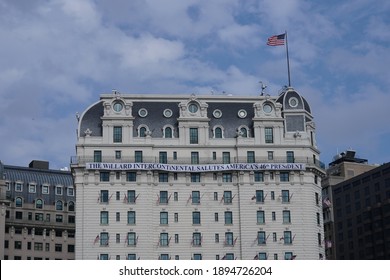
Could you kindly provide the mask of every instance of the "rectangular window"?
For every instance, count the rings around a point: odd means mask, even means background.
[[[285,244],[292,244],[292,235],[291,231],[284,231],[284,237],[283,235],[284,243]]]
[[[72,187],[68,187],[67,190],[67,195],[70,196],[74,196],[74,188]]]
[[[276,219],[276,212],[273,211],[272,214],[272,220],[275,221]]]
[[[315,193],[315,201],[316,205],[319,205],[319,199],[320,201],[319,197],[319,193]]]
[[[199,204],[200,202],[200,192],[198,191],[192,191],[192,204]]]
[[[266,232],[264,231],[258,231],[257,237],[258,245],[266,244]]]
[[[198,128],[190,128],[190,144],[198,144]]]
[[[257,224],[264,224],[265,222],[265,214],[263,210],[258,210],[257,213]]]
[[[167,164],[167,152],[163,151],[164,152],[159,152],[159,163],[166,164]]]
[[[253,151],[247,151],[247,163],[255,163],[255,152]]]
[[[126,180],[129,182],[136,182],[136,174],[137,176],[136,172],[127,172],[126,175]]]
[[[29,184],[28,188],[28,192],[31,193],[36,193],[36,185],[34,184]]]
[[[160,233],[160,246],[169,246],[169,244],[168,233]]]
[[[201,233],[197,232],[195,232],[194,234],[193,232],[192,245],[195,246],[201,246],[202,240],[202,238]]]
[[[161,204],[167,204],[168,202],[168,192],[166,191],[160,191],[159,202]]]
[[[100,174],[100,181],[103,182],[109,182],[110,180],[110,172],[108,171],[101,171]]]
[[[191,182],[200,182],[201,175],[199,174],[201,173],[191,173]]]
[[[120,126],[114,126],[113,129],[113,142],[116,143],[121,143],[122,141],[122,127]]]
[[[141,151],[135,151],[135,162],[138,163],[142,163],[143,161],[143,152]]]
[[[127,245],[131,246],[135,246],[137,244],[137,240],[136,233],[134,232],[128,232],[127,237]]]
[[[273,151],[269,151],[268,150],[267,155],[268,160],[273,160],[274,158],[274,152]]]
[[[291,223],[291,215],[289,210],[283,210],[283,223]]]
[[[263,172],[255,171],[254,174],[254,178],[255,182],[263,182],[264,180],[264,174]]]
[[[263,252],[259,252],[261,253],[258,253],[258,259],[261,260],[267,260],[267,253]]]
[[[212,159],[215,160],[217,159],[217,154],[214,150],[214,152],[212,152]]]
[[[219,235],[217,232],[215,235],[215,243],[219,243]]]
[[[109,212],[107,211],[101,211],[100,214],[100,223],[101,225],[105,225],[109,224]]]
[[[202,260],[202,254],[193,254],[193,260]]]
[[[135,225],[136,223],[136,212],[134,211],[128,211],[127,214],[127,224]]]
[[[43,243],[38,242],[34,242],[34,251],[43,251]]]
[[[320,225],[321,220],[320,219],[320,213],[317,212],[316,214],[317,220],[317,225]]]
[[[214,213],[214,218],[215,222],[218,222],[219,220],[219,214],[218,213]]]
[[[289,182],[289,172],[287,171],[281,171],[280,174],[280,181],[283,182]]]
[[[115,159],[121,159],[122,157],[121,151],[120,150],[116,150],[115,153]]]
[[[56,195],[62,195],[63,194],[62,189],[62,187],[60,186],[56,186],[55,191],[56,189]]]
[[[174,201],[178,201],[178,192],[174,192]]]
[[[159,182],[168,182],[169,177],[167,172],[160,172],[159,175]]]
[[[102,162],[102,151],[100,150],[95,150],[94,153],[94,162]]]
[[[175,243],[178,244],[179,242],[179,234],[175,234],[174,239],[175,237]]]
[[[225,182],[232,182],[232,174],[230,173],[223,173],[222,176],[222,181]]]
[[[62,252],[62,244],[55,244],[55,252]]]
[[[106,232],[101,232],[100,235],[100,245],[103,246],[108,246],[109,244],[109,234]]]
[[[23,219],[23,212],[17,211],[15,213],[15,219]]]
[[[225,245],[229,246],[233,246],[234,245],[234,241],[233,234],[232,232],[226,232],[225,235]]]
[[[225,204],[231,204],[232,202],[232,192],[230,191],[224,191],[223,199]]]
[[[49,186],[47,185],[42,185],[42,194],[49,194]]]
[[[295,159],[294,156],[294,152],[292,151],[287,151],[286,153],[286,157],[287,163],[294,163]]]
[[[160,212],[160,224],[163,225],[167,225],[168,223],[168,212]]]
[[[116,222],[119,222],[120,220],[120,212],[116,212]]]
[[[275,200],[275,192],[273,191],[271,191],[271,200]]]
[[[174,222],[177,223],[178,221],[178,213],[174,213]]]
[[[282,203],[289,203],[290,201],[289,190],[282,190],[281,194],[282,198]]]
[[[128,190],[127,193],[127,202],[130,203],[136,203],[136,191],[134,190]]]
[[[199,153],[197,152],[191,152],[191,164],[199,164]]]
[[[61,223],[63,222],[63,215],[56,215],[56,222]],[[43,220],[43,215],[42,218]]]
[[[196,211],[194,212],[192,212],[192,222],[195,226],[196,223],[196,225],[201,224],[201,216],[200,212]]]
[[[222,155],[223,164],[230,164],[230,152],[223,152]]]
[[[173,153],[173,160],[177,160],[177,153],[175,150]]]
[[[109,260],[109,255],[107,254],[100,254],[99,259],[100,260]]]
[[[266,127],[265,130],[265,143],[272,143],[274,142],[273,129],[272,127]]]
[[[214,201],[218,201],[218,192],[214,192],[213,199],[214,197]]]
[[[15,183],[15,191],[18,192],[22,192],[23,190],[23,184],[21,183]]]
[[[14,244],[14,249],[16,249],[21,250],[22,248],[22,242],[20,241],[15,241]]]
[[[108,203],[109,199],[109,191],[107,190],[101,190],[100,193],[100,202],[103,203]]]
[[[263,190],[256,190],[256,202],[259,203],[263,203],[264,201],[264,194]]]
[[[225,225],[229,225],[233,224],[233,215],[231,211],[225,211],[224,215]]]

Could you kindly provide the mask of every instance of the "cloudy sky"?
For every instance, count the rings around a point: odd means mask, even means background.
[[[110,93],[113,88],[123,93],[182,93],[208,94],[212,92],[256,96],[261,91],[259,81],[265,82],[269,95],[277,95],[280,89],[288,83],[285,46],[273,47],[265,45],[269,36],[287,31],[290,59],[292,86],[309,101],[316,121],[317,137],[322,161],[328,164],[336,153],[351,148],[371,163],[382,163],[390,161],[390,0],[340,0],[317,1],[281,0],[98,0],[0,0],[0,159],[4,164],[27,166],[32,159],[48,160],[53,169],[69,166],[70,156],[75,155],[76,129],[76,112],[83,112],[89,105],[98,100],[101,93]]]

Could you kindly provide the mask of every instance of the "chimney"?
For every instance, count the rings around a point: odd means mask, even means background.
[[[30,162],[29,167],[30,168],[46,170],[50,169],[49,168],[49,162],[47,161],[34,160]]]

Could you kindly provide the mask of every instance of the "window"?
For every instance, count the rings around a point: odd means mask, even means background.
[[[232,202],[232,192],[230,191],[224,191],[223,200],[224,198],[224,203],[227,204],[231,204]]]
[[[21,250],[22,248],[22,242],[20,241],[15,241],[14,244],[14,249],[16,249]]]
[[[100,181],[103,182],[109,182],[110,180],[110,172],[108,171],[101,171],[100,174]]]
[[[17,197],[15,200],[15,207],[22,207],[23,203],[22,198],[21,197]]]
[[[193,254],[193,260],[202,260],[202,254]]]
[[[15,191],[18,192],[22,192],[23,190],[23,184],[21,183],[15,183]]]
[[[57,214],[56,217],[56,222],[61,223],[63,222],[63,215]],[[43,215],[43,214],[36,213],[35,215],[36,215],[35,217],[37,221],[37,215],[39,215],[39,219],[43,220]],[[42,216],[40,216],[41,214]]]
[[[283,210],[283,223],[291,223],[291,218],[290,211],[288,210]]]
[[[272,211],[272,220],[275,221],[276,219],[276,212]]]
[[[28,188],[28,192],[31,193],[36,193],[36,184],[29,184]]]
[[[254,174],[254,178],[255,182],[263,182],[264,180],[264,174],[263,172],[255,171]]]
[[[219,221],[219,217],[218,213],[214,213],[214,218],[215,222],[218,222]]]
[[[159,259],[162,260],[169,260],[170,258],[169,254],[160,254],[160,255]]]
[[[255,152],[253,151],[247,151],[247,163],[255,163]]]
[[[202,240],[202,238],[201,233],[197,232],[195,232],[194,234],[193,232],[192,245],[195,246],[201,246]]]
[[[68,223],[70,224],[74,224],[75,222],[75,216],[73,215],[68,215]]]
[[[143,155],[142,151],[135,151],[135,161],[136,163],[140,163],[143,162]]]
[[[34,242],[34,251],[43,251],[43,243],[39,242]]]
[[[233,233],[231,232],[226,232],[225,235],[225,245],[228,246],[233,246],[234,244]]]
[[[194,225],[197,224],[201,224],[201,216],[200,212],[196,211],[194,212],[192,212],[192,222]]]
[[[134,211],[128,211],[127,214],[127,224],[131,224],[132,225],[136,224],[136,212]]]
[[[174,213],[174,222],[177,223],[178,221],[178,213]]]
[[[231,211],[225,211],[224,215],[225,221],[225,225],[231,225],[233,222],[233,215]]]
[[[321,233],[317,233],[318,245],[319,246],[323,245],[322,244],[322,242]]]
[[[284,244],[292,244],[292,235],[291,231],[284,231],[284,237],[283,235]]]
[[[136,174],[137,176],[136,172],[127,172],[126,175],[126,180],[129,182],[136,182]]]
[[[256,202],[259,203],[263,203],[264,201],[264,195],[263,190],[256,190]]]
[[[200,202],[200,192],[198,191],[192,191],[192,204],[199,204]]]
[[[273,242],[276,242],[277,240],[277,233],[275,232],[273,232]]]
[[[67,188],[67,195],[70,196],[74,196],[74,188],[70,186],[68,187]]]
[[[55,252],[62,252],[62,244],[55,244]]]
[[[319,205],[319,193],[315,193],[315,201],[316,205]]]
[[[95,150],[94,153],[94,162],[102,162],[102,151],[100,150]]]
[[[287,171],[284,171],[280,172],[280,181],[283,182],[288,182],[289,180],[289,172]]]
[[[159,203],[162,204],[167,204],[169,199],[168,198],[168,192],[166,191],[160,191]]]
[[[234,253],[228,253],[222,258],[225,260],[234,260]]]
[[[37,199],[35,203],[35,207],[38,209],[42,209],[43,207],[43,200],[41,199]]]
[[[268,160],[273,160],[274,158],[274,152],[273,151],[269,151],[268,150],[267,155]]]
[[[115,153],[115,159],[121,159],[122,158],[122,154],[120,150],[116,150]]]
[[[272,143],[274,142],[273,135],[273,128],[271,127],[266,127],[265,130],[265,143]]]
[[[49,194],[49,186],[47,185],[42,185],[42,194]]]
[[[167,225],[168,223],[168,212],[160,212],[160,224],[163,225]]]
[[[109,255],[107,254],[100,254],[99,259],[100,260],[109,260]]]
[[[101,232],[100,235],[100,246],[108,246],[109,244],[109,234],[106,232]]]
[[[223,164],[230,164],[230,152],[223,152],[222,155]]]
[[[289,190],[282,190],[281,194],[282,198],[282,203],[289,203],[290,201]]]
[[[320,222],[320,213],[317,212],[316,215],[317,221],[317,225],[318,225],[322,224]]]
[[[175,234],[174,237],[175,238],[175,242],[176,244],[179,243],[179,234]]]
[[[197,152],[191,152],[191,164],[199,164],[199,153]]]
[[[177,160],[177,153],[178,152],[174,151],[172,157],[173,155],[173,160]]]
[[[223,138],[223,136],[222,129],[220,127],[216,127],[214,130],[214,138],[219,138],[217,139],[222,138]]]
[[[103,225],[107,225],[109,222],[109,212],[107,211],[101,211],[100,214],[100,224]]]
[[[147,131],[146,127],[140,127],[139,130],[139,137],[146,137],[146,131]]]
[[[159,152],[159,163],[166,164],[167,162],[167,152],[163,151],[164,152]]]
[[[285,252],[284,259],[287,260],[292,260],[294,257],[292,252]]]
[[[60,186],[56,186],[55,191],[56,189],[56,195],[62,195],[63,194],[62,189],[62,187]]]
[[[169,246],[169,244],[168,233],[160,233],[160,246]]]
[[[201,175],[199,174],[201,173],[191,173],[191,182],[200,182]]]
[[[164,172],[160,172],[159,175],[159,182],[168,182],[168,173]]]
[[[218,192],[214,192],[213,196],[214,200],[214,201],[218,201]]]
[[[58,211],[62,211],[63,209],[63,202],[59,200],[56,202],[56,210]]]
[[[247,138],[248,136],[248,132],[246,128],[245,127],[241,127],[240,130],[240,136]]]
[[[174,192],[174,201],[178,201],[178,192]]]
[[[264,231],[258,231],[257,238],[258,241],[258,245],[265,244],[266,244],[266,232]]]
[[[109,195],[108,197],[109,193],[108,190],[101,190],[100,193],[100,202],[103,203],[108,203],[109,199]]]
[[[164,130],[164,138],[172,138],[172,128],[170,127],[166,127]]]
[[[219,243],[219,235],[217,232],[215,235],[215,243]]]
[[[130,203],[135,203],[136,201],[136,191],[134,190],[128,190],[127,193],[127,202]]]
[[[264,224],[265,222],[265,214],[263,210],[258,210],[257,213],[257,224]]]
[[[122,141],[122,127],[120,126],[114,126],[113,129],[113,142],[116,143],[121,143]]]
[[[120,220],[120,212],[116,212],[116,222],[119,222]]]
[[[22,219],[23,217],[23,212],[17,211],[15,213],[15,219]]]
[[[134,232],[128,232],[127,237],[127,245],[131,246],[135,246],[137,244],[137,240],[136,233]]]
[[[232,182],[232,174],[230,173],[223,173],[222,176],[222,181],[225,182]]]
[[[294,163],[295,159],[294,156],[294,152],[292,151],[287,151],[286,153],[287,163]]]
[[[275,192],[273,191],[271,191],[271,200],[275,200]]]
[[[198,128],[190,128],[190,144],[198,144]]]

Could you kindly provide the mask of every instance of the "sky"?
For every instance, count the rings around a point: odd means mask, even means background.
[[[69,168],[70,157],[75,155],[77,121],[76,112],[81,113],[104,93],[111,93],[114,89],[122,93],[151,94],[226,94],[256,96],[261,92],[260,80],[267,86],[266,93],[275,96],[288,82],[285,46],[272,47],[266,45],[267,38],[287,31],[290,63],[291,84],[310,104],[316,125],[317,143],[321,153],[320,158],[327,166],[337,153],[350,149],[356,150],[358,156],[373,164],[390,162],[390,0],[333,0],[323,1],[277,0],[131,0],[0,0],[0,160],[7,165],[27,166],[33,160],[48,160],[52,169]]]

